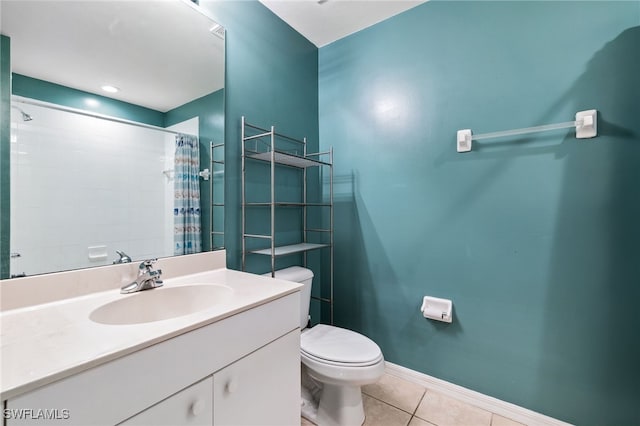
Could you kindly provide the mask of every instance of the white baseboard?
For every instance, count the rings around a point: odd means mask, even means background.
[[[389,362],[385,362],[386,373],[397,377],[420,385],[450,397],[524,424],[528,426],[569,426],[570,424],[516,405],[489,396],[445,381]]]

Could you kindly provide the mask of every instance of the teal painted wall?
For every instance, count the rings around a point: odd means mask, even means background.
[[[11,83],[10,72],[10,40],[8,36],[0,35],[0,279],[8,278],[10,274],[10,241],[9,237],[10,223],[10,207],[9,203],[10,197],[10,112]]]
[[[200,168],[212,170],[211,163],[210,142],[219,143],[224,142],[224,88],[166,112],[164,119],[164,127],[168,127],[181,122],[195,117],[199,117],[200,159]],[[203,238],[202,245],[203,251],[211,250],[211,242],[209,237],[211,232],[211,208],[210,185],[215,184],[220,188],[215,188],[221,192],[225,189],[220,184],[224,180],[212,178],[208,181],[200,180],[202,233]],[[216,223],[216,231],[223,231],[223,224]],[[217,209],[216,213],[223,218],[225,214],[221,209]],[[220,203],[224,199],[215,201]],[[216,151],[216,156],[220,155]]]
[[[379,343],[387,360],[572,423],[602,425],[640,424],[640,339],[640,279],[640,197],[636,185],[640,177],[640,2],[436,2],[432,1],[319,50],[319,114],[321,149],[334,145],[336,161],[336,324],[363,332]],[[471,153],[456,154],[455,131],[469,127],[478,133],[569,121],[578,110],[595,108],[599,111],[599,137],[578,141],[569,130],[476,143]],[[451,325],[424,319],[419,311],[424,294],[453,299],[455,319]]]
[[[12,93],[16,95],[92,112],[162,127],[164,116],[162,112],[106,97],[45,81],[14,73],[12,81]]]
[[[275,126],[278,132],[298,138],[307,137],[310,153],[318,148],[318,49],[257,1],[225,2],[201,0],[199,5],[209,11],[214,19],[226,28],[225,98],[225,240],[227,252],[227,267],[240,270],[241,264],[241,160],[240,125],[243,114],[253,124],[266,127]],[[250,225],[264,223],[264,215],[251,220]],[[256,265],[254,271],[259,272],[266,265]],[[295,221],[291,220],[287,229],[295,228]]]

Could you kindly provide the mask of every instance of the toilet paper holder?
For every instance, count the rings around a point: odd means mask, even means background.
[[[437,298],[429,296],[424,296],[421,311],[426,319],[427,318],[444,322],[451,323],[452,321],[452,301],[448,299]]]

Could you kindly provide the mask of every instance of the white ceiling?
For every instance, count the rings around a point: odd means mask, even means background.
[[[224,40],[209,32],[214,22],[194,7],[190,2],[180,0],[156,1],[104,1],[0,0],[1,33],[11,37],[11,65],[14,72],[85,91],[99,94],[164,112],[224,87]],[[117,95],[100,92],[100,86],[109,84],[122,89]]]
[[[321,47],[368,27],[423,3],[428,0],[305,0],[259,0],[267,7],[297,31],[317,46]]]

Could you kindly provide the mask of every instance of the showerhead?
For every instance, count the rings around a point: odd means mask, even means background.
[[[14,108],[18,110],[21,113],[23,121],[32,121],[33,119],[33,117],[29,114],[25,112],[20,108],[16,106],[12,106],[12,108]]]

